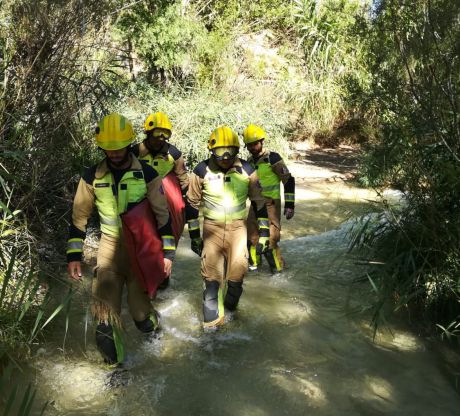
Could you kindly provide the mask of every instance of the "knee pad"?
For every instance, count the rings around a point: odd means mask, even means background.
[[[156,331],[160,328],[159,319],[159,315],[155,310],[154,312],[150,314],[147,318],[142,321],[138,321],[134,320],[134,322],[136,326],[141,332],[145,333],[149,333],[155,331]]]
[[[205,281],[205,288],[203,292],[203,308],[204,322],[207,323],[215,321],[219,318],[219,294],[220,286],[219,282],[215,281]]]
[[[114,364],[119,362],[114,336],[112,325],[103,323],[100,323],[96,328],[96,343],[99,350],[108,364]]]
[[[240,282],[228,281],[227,284],[227,290],[224,302],[224,306],[231,311],[236,309],[237,306],[241,295],[243,291],[243,287],[242,289],[243,282],[241,280]]]

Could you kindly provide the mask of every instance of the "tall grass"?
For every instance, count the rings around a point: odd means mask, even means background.
[[[171,140],[184,154],[189,167],[193,168],[197,162],[209,157],[209,152],[207,148],[207,141],[212,131],[217,127],[225,124],[229,126],[241,135],[244,128],[250,123],[260,124],[267,131],[267,145],[287,157],[290,153],[289,138],[285,133],[291,122],[288,106],[279,99],[274,103],[276,99],[275,93],[267,94],[267,88],[264,88],[264,93],[258,92],[254,84],[247,83],[238,90],[231,91],[211,88],[195,90],[182,90],[178,88],[166,90],[159,90],[138,82],[127,94],[128,99],[114,105],[113,109],[124,114],[134,122],[138,132],[137,137],[139,141],[143,139],[142,127],[145,117],[152,112],[163,111],[170,117],[173,127],[173,133]],[[247,94],[248,86],[252,85],[252,94]],[[241,153],[245,158],[247,154],[241,147]]]
[[[404,192],[406,202],[397,212],[391,211],[383,223],[359,229],[356,240],[371,246],[370,258],[379,258],[382,264],[371,273],[378,297],[375,307],[381,313],[400,309],[404,306],[433,331],[437,329],[443,337],[453,339],[459,335],[460,317],[460,260],[460,222],[457,210],[460,193],[458,178],[460,170],[460,129],[458,109],[460,104],[459,84],[460,62],[458,43],[460,32],[458,21],[460,6],[457,2],[445,0],[415,2],[405,1],[382,2],[373,22],[369,24],[367,43],[369,50],[367,60],[372,76],[369,90],[363,94],[361,103],[375,112],[377,134],[368,146],[361,173],[365,182],[374,186],[391,185]]]

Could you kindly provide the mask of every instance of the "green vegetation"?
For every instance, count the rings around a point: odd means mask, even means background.
[[[459,333],[459,221],[457,213],[459,194],[459,86],[460,4],[452,0],[375,2],[355,0],[263,0],[163,1],[82,0],[2,0],[0,12],[0,190],[0,287],[1,349],[28,352],[27,346],[53,314],[45,289],[58,258],[61,265],[71,198],[81,169],[101,157],[93,143],[92,128],[102,114],[119,110],[134,122],[141,140],[143,118],[152,111],[165,111],[171,118],[174,130],[172,140],[184,152],[190,166],[207,155],[206,140],[211,130],[221,124],[228,124],[240,132],[248,122],[260,123],[269,132],[269,145],[288,157],[292,141],[310,140],[323,145],[336,145],[342,141],[362,144],[364,151],[360,180],[364,186],[394,186],[405,194],[405,203],[397,210],[385,205],[378,220],[365,218],[353,231],[351,246],[381,264],[368,274],[376,293],[375,324],[389,310],[410,305],[451,338]],[[70,297],[59,304],[58,312],[70,302]]]
[[[370,250],[370,258],[382,262],[369,273],[378,299],[375,308],[375,324],[379,323],[389,309],[411,308],[416,323],[423,319],[437,324],[446,338],[458,337],[460,330],[459,230],[460,225],[457,207],[460,195],[459,180],[459,157],[460,135],[459,112],[460,96],[457,88],[460,80],[460,28],[458,24],[460,9],[458,2],[444,1],[387,1],[382,3],[373,20],[368,22],[363,31],[367,54],[366,60],[371,78],[366,88],[361,89],[359,107],[365,111],[375,134],[367,142],[361,178],[364,184],[375,186],[391,185],[404,193],[404,203],[397,210],[387,206],[376,221],[366,220],[364,226],[358,227],[353,243]]]

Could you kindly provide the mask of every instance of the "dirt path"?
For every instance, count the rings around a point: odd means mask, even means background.
[[[309,148],[298,144],[292,159],[287,164],[296,181],[296,208],[295,221],[284,221],[282,225],[283,229],[283,239],[288,239],[325,232],[338,227],[342,222],[351,217],[355,217],[363,213],[369,200],[375,199],[377,195],[374,191],[357,187],[352,181],[357,172],[358,150],[347,146],[343,146],[333,149]]]

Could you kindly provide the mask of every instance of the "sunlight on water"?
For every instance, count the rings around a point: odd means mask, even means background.
[[[366,376],[365,382],[367,385],[370,392],[374,395],[386,400],[390,400],[394,393],[393,388],[389,382],[383,379],[379,378]]]
[[[424,350],[425,348],[421,340],[412,334],[393,330],[392,333],[387,332],[381,333],[376,337],[376,343],[381,346],[387,348],[393,348],[402,351],[412,352]]]
[[[227,314],[225,325],[216,332],[204,332],[202,328],[202,287],[199,258],[190,251],[188,238],[181,239],[170,287],[158,294],[154,304],[160,313],[163,330],[157,337],[147,337],[137,331],[126,308],[122,314],[124,324],[127,357],[122,369],[114,371],[104,367],[94,345],[94,328],[90,326],[85,348],[83,318],[90,299],[83,291],[74,302],[77,306],[66,348],[67,354],[62,354],[62,336],[48,343],[46,353],[37,357],[28,373],[39,388],[39,399],[52,401],[48,415],[212,416],[277,416],[281,415],[298,416],[312,414],[316,416],[393,415],[419,414],[425,416],[456,415],[460,401],[432,361],[428,359],[422,342],[412,334],[393,328],[391,332],[380,334],[374,344],[368,318],[350,312],[350,306],[364,303],[350,282],[361,271],[352,258],[346,255],[346,234],[350,225],[349,221],[333,230],[298,238],[288,230],[281,244],[283,255],[289,267],[279,275],[271,275],[265,261],[256,273],[248,274],[245,279],[244,290],[238,310]],[[312,193],[304,193],[303,197],[313,197]],[[296,228],[305,226],[298,221]]]
[[[300,377],[294,374],[290,371],[285,371],[281,369],[275,369],[271,377],[275,380],[276,384],[286,391],[286,393],[297,392],[305,397],[306,405],[316,408],[323,406],[327,401],[326,395],[319,386],[317,381],[307,380]]]

